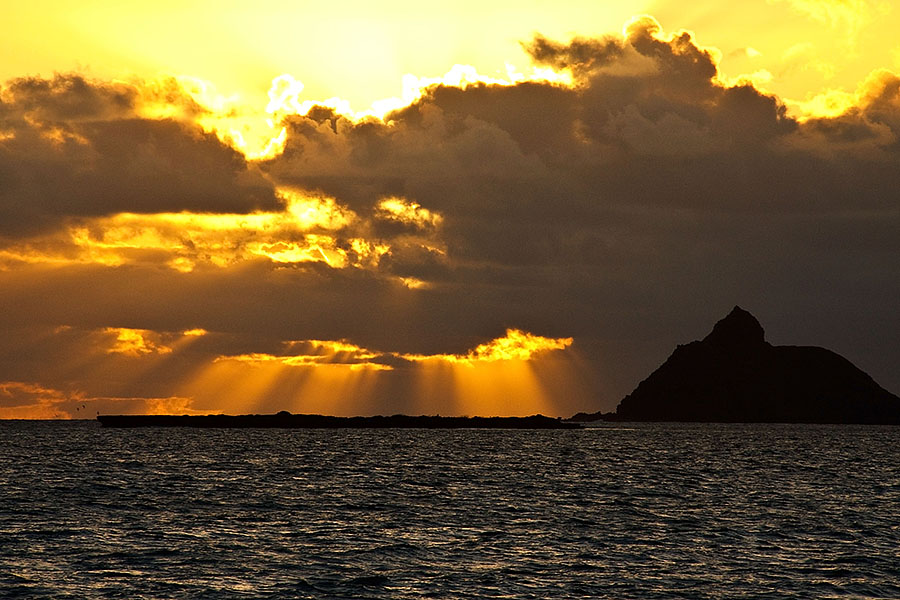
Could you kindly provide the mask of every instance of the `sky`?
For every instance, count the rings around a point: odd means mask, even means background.
[[[900,5],[862,0],[761,0],[730,5],[708,2],[457,2],[448,7],[409,2],[131,2],[38,0],[5,8],[0,71],[0,418],[93,418],[96,414],[305,412],[333,414],[554,415],[611,409],[679,345],[704,336],[736,304],[754,313],[774,344],[823,346],[840,353],[896,394],[900,385]]]

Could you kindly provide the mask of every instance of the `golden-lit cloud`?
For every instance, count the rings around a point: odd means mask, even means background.
[[[409,289],[426,289],[431,287],[429,283],[420,279],[413,277],[399,277],[398,279],[403,285]]]
[[[564,338],[549,338],[535,335],[516,329],[508,329],[505,336],[480,345],[470,352],[466,357],[470,361],[482,361],[491,362],[501,360],[530,360],[536,353],[554,350],[562,350],[570,346],[574,340],[570,337]]]
[[[334,367],[355,370],[363,369],[386,370],[393,369],[390,365],[372,361],[387,356],[383,353],[374,352],[345,341],[312,340],[283,342],[284,354],[279,355],[256,353],[216,357],[216,361],[233,361],[250,364],[276,363],[290,367]]]
[[[477,346],[465,354],[444,354],[424,355],[370,350],[345,341],[311,340],[283,342],[284,353],[276,355],[263,353],[255,353],[217,357],[215,361],[234,361],[248,363],[259,363],[274,362],[289,366],[346,365],[353,368],[373,368],[377,370],[389,370],[393,367],[385,362],[371,362],[398,359],[414,362],[441,361],[469,366],[500,361],[528,361],[546,352],[565,349],[572,345],[573,338],[549,338],[514,329],[508,329],[503,337],[493,339]]]
[[[172,352],[172,348],[152,339],[154,335],[152,331],[123,328],[106,328],[105,332],[116,336],[115,343],[106,351],[110,353],[117,353],[136,357],[145,354],[167,354]]]
[[[424,208],[417,203],[408,201],[402,198],[391,197],[380,200],[377,205],[376,216],[383,219],[411,225],[419,229],[440,226],[442,219],[441,215]]]
[[[105,351],[110,354],[119,354],[132,357],[140,357],[144,355],[163,355],[172,353],[174,349],[207,335],[207,331],[201,328],[196,328],[179,332],[157,332],[152,330],[115,327],[107,327],[102,329],[101,333],[115,336]]]
[[[537,354],[544,352],[556,350],[563,350],[573,344],[573,338],[549,338],[535,335],[516,329],[507,329],[505,336],[497,338],[479,345],[465,354],[456,355],[452,354],[430,355],[400,355],[405,359],[419,362],[437,360],[471,366],[481,363],[512,360],[527,361]]]
[[[122,213],[107,217],[80,220],[69,225],[64,233],[30,239],[24,242],[10,245],[0,251],[0,265],[8,267],[16,262],[59,264],[95,263],[111,266],[144,262],[162,263],[178,271],[189,272],[200,264],[221,267],[262,257],[277,263],[321,262],[335,268],[378,266],[379,259],[391,249],[389,243],[339,233],[360,221],[354,212],[338,204],[333,198],[302,194],[283,188],[279,193],[284,205],[280,212],[258,212],[245,214],[169,213],[142,214]],[[412,216],[436,221],[440,217],[414,205]]]

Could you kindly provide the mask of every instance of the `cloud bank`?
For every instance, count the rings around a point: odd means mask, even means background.
[[[891,390],[898,391],[900,303],[900,77],[877,69],[836,115],[800,118],[748,81],[726,83],[719,78],[716,50],[702,47],[689,32],[666,34],[655,20],[644,16],[627,24],[624,35],[557,41],[538,36],[522,45],[537,65],[567,78],[438,83],[381,117],[348,115],[338,107],[309,103],[280,115],[284,150],[251,160],[200,123],[210,111],[175,82],[154,85],[91,81],[77,75],[13,80],[0,93],[0,322],[7,334],[0,344],[0,378],[25,399],[41,388],[70,397],[186,399],[185,409],[215,410],[214,381],[242,382],[245,404],[229,400],[228,409],[388,413],[402,410],[525,413],[539,409],[565,415],[581,410],[610,409],[680,342],[694,338],[737,302],[771,326],[773,342],[825,345],[847,356]],[[514,332],[539,340],[562,340],[536,356],[515,354],[491,367],[449,367],[433,357],[477,358],[480,348],[502,347]],[[93,366],[80,376],[70,364]],[[34,405],[58,402],[52,393]]]

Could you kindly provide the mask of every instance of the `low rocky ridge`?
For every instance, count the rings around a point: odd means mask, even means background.
[[[325,415],[293,414],[285,410],[275,414],[223,415],[98,415],[97,420],[105,427],[133,428],[142,427],[239,428],[305,428],[309,429],[408,428],[444,429],[470,428],[509,429],[578,429],[580,425],[541,415],[522,417],[467,417],[411,416],[406,415],[341,417]]]
[[[764,331],[755,316],[736,306],[703,340],[679,346],[664,363],[620,402],[615,413],[578,413],[571,420],[719,422],[849,423],[900,424],[900,398],[882,388],[869,376],[840,355],[824,348],[797,346],[774,346],[765,341]]]

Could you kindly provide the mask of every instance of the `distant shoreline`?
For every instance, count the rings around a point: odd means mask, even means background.
[[[150,427],[233,428],[307,428],[311,429],[344,428],[360,429],[365,428],[386,428],[459,429],[464,428],[487,429],[580,429],[582,425],[540,415],[521,417],[457,417],[397,415],[389,416],[365,416],[344,417],[321,415],[293,414],[284,411],[276,414],[223,415],[100,415],[96,418],[103,427],[127,428]]]

